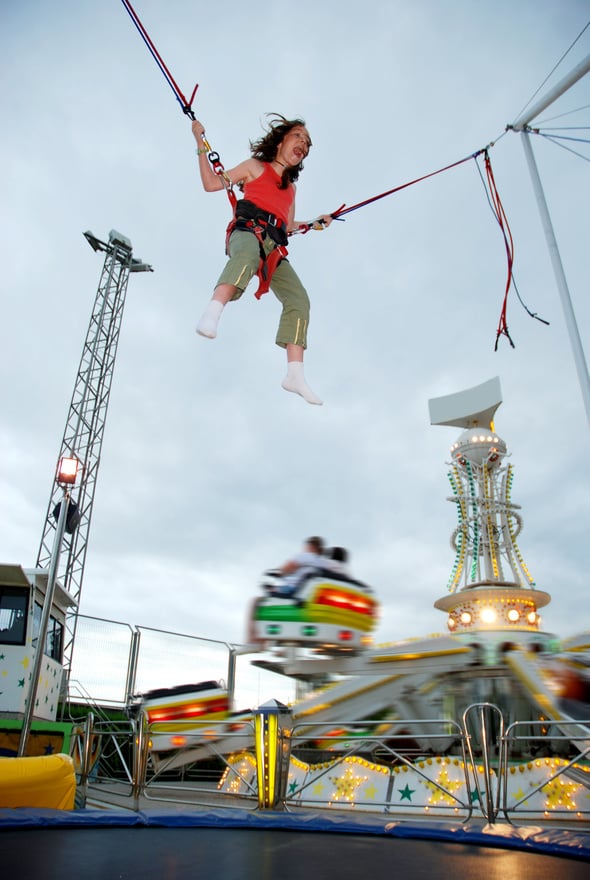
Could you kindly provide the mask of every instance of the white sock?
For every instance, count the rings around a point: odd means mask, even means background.
[[[323,405],[323,401],[315,395],[315,394],[307,384],[304,375],[302,362],[293,361],[288,363],[288,371],[282,383],[282,389],[301,395],[309,404]]]
[[[224,307],[222,303],[216,300],[212,299],[207,306],[197,325],[196,332],[200,335],[212,339],[216,338],[217,332],[217,325]]]

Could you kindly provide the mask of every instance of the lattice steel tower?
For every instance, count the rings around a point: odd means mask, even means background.
[[[131,241],[113,229],[106,244],[87,231],[83,234],[93,249],[106,253],[100,280],[76,378],[59,457],[74,457],[78,459],[80,476],[72,494],[57,576],[62,587],[66,589],[74,601],[73,612],[66,621],[63,664],[68,676],[70,669],[95,491],[101,455],[101,450],[129,277],[132,272],[152,271],[152,267],[133,257]],[[54,479],[37,560],[37,568],[48,569],[51,558],[57,522],[56,511],[63,497],[61,488]]]

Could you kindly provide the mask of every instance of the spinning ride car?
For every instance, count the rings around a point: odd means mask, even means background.
[[[249,641],[267,647],[283,644],[291,644],[322,649],[327,653],[357,652],[370,644],[372,631],[376,628],[378,613],[378,604],[370,587],[359,581],[320,568],[308,575],[298,587],[295,594],[289,597],[272,594],[282,581],[277,572],[266,572],[262,585],[265,596],[254,600],[251,610],[249,625]]]

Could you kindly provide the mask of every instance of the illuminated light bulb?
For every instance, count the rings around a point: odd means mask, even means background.
[[[515,622],[519,620],[520,614],[518,610],[513,608],[508,611],[508,618],[511,622]]]
[[[454,629],[456,625],[455,619],[449,616],[447,623],[449,629]]]
[[[463,624],[467,624],[471,623],[472,619],[472,616],[470,612],[465,611],[461,613],[460,619]]]
[[[496,610],[492,608],[484,608],[481,613],[481,618],[484,623],[490,624],[495,622],[497,618]]]
[[[59,484],[63,486],[75,484],[78,470],[80,465],[79,460],[75,457],[68,457],[64,456],[59,460],[56,479]]]
[[[527,619],[530,624],[534,624],[536,621],[537,617],[536,612],[532,611],[527,615]]]

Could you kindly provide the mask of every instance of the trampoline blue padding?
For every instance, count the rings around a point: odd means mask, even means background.
[[[381,857],[391,866],[406,858],[431,867],[434,876],[449,877],[456,857],[461,856],[463,876],[468,857],[477,862],[478,877],[487,851],[512,853],[512,861],[505,869],[531,868],[534,860],[537,880],[577,877],[574,867],[590,860],[590,828],[568,829],[515,826],[503,822],[490,826],[474,823],[394,821],[388,816],[329,814],[315,811],[277,812],[254,812],[242,810],[157,810],[141,811],[84,809],[71,811],[22,808],[0,810],[0,841],[5,869],[8,860],[24,879],[29,868],[49,878],[53,859],[43,865],[33,853],[76,852],[84,861],[86,878],[100,877],[100,871],[118,870],[121,864],[111,862],[116,852],[125,862],[133,859],[125,869],[138,871],[127,876],[148,878],[165,869],[171,850],[182,861],[184,851],[189,863],[193,846],[199,846],[199,863],[223,877],[261,877],[253,865],[244,873],[232,873],[232,854],[239,838],[243,857],[250,864],[249,847],[256,853],[274,853],[281,833],[282,847],[299,849],[297,860],[301,873],[317,871],[318,865],[331,863],[341,880],[359,856],[358,870],[365,873],[369,866],[374,878],[380,877],[378,865]],[[276,865],[283,880],[292,876],[284,864]],[[366,863],[366,846],[371,839],[370,866]],[[97,873],[86,862],[90,849]],[[486,868],[481,876],[494,880]],[[515,854],[521,854],[519,865],[514,864]],[[68,870],[68,860],[59,869]],[[136,829],[145,833],[134,836]]]

